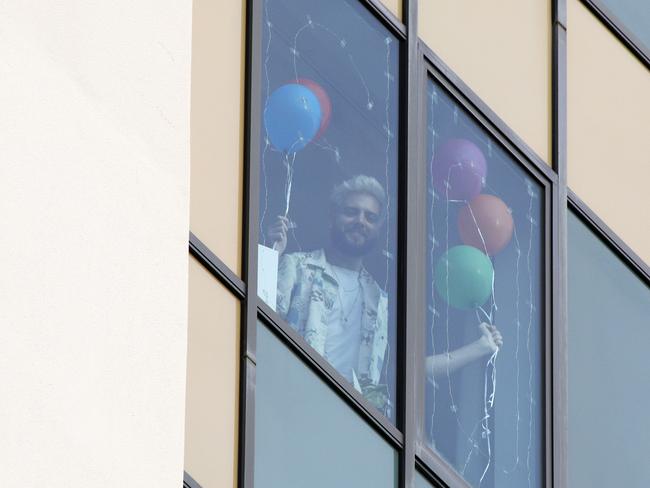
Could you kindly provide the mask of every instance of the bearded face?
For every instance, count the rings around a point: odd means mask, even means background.
[[[344,200],[343,205],[335,209],[332,216],[331,237],[333,245],[341,252],[348,255],[358,257],[368,254],[377,243],[382,222],[381,209],[380,205],[376,198],[366,193],[350,193]]]

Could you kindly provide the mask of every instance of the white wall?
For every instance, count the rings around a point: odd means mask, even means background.
[[[23,0],[0,2],[0,310],[0,485],[30,487],[180,487],[182,477],[187,305],[187,265],[191,1],[143,0],[81,1]]]

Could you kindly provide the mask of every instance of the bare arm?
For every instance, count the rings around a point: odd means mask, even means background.
[[[453,351],[446,353],[428,356],[426,359],[426,371],[427,377],[431,382],[440,375],[453,372],[485,356],[494,354],[503,344],[502,336],[496,327],[482,322],[479,326],[482,336],[478,340]]]

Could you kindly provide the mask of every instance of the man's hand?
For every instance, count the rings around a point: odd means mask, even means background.
[[[503,344],[503,339],[501,334],[494,325],[489,325],[483,321],[479,326],[482,335],[480,339],[477,341],[480,346],[485,352],[485,354],[494,354]]]
[[[282,216],[278,216],[277,220],[271,225],[268,231],[268,237],[273,243],[273,248],[281,255],[283,254],[286,248],[287,244],[287,233],[289,226],[289,218]]]

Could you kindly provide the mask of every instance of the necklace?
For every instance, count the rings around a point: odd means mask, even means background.
[[[342,282],[333,266],[330,267],[337,281],[337,297],[339,302],[341,322],[347,325],[350,317],[354,311],[357,303],[361,294],[361,270],[359,270],[357,277],[357,284],[354,288],[346,289],[342,286]],[[354,299],[346,315],[344,311],[343,300],[341,294],[341,289],[346,293],[350,293],[356,291]]]

